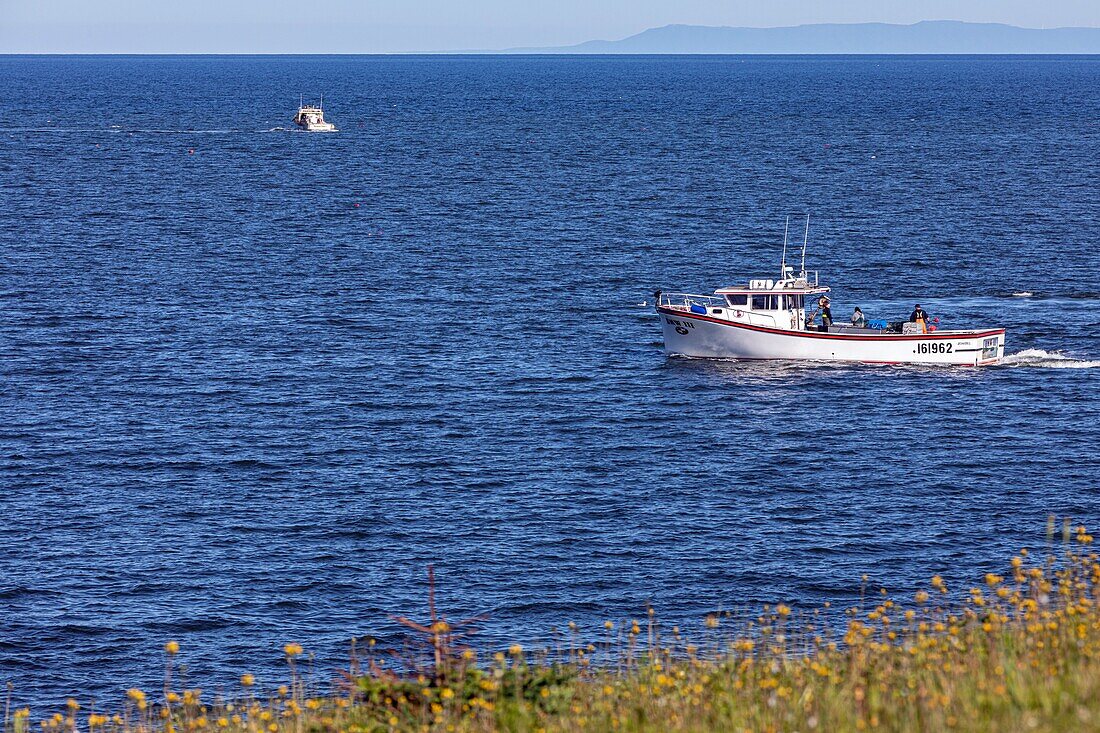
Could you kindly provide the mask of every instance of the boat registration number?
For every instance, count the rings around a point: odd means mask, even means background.
[[[689,333],[689,329],[693,329],[696,327],[690,321],[686,320],[683,321],[669,318],[666,317],[666,322],[669,324],[674,326],[676,331],[680,335],[686,335]]]
[[[918,343],[914,353],[925,354],[948,354],[953,353],[953,344],[949,342],[926,342],[922,343]]]

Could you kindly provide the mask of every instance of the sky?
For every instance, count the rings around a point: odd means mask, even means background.
[[[619,39],[650,28],[674,23],[766,27],[828,22],[869,22],[914,23],[923,20],[955,20],[1003,23],[1035,28],[1069,26],[1100,27],[1100,0],[544,0],[540,2],[517,0],[219,0],[0,0],[0,53],[403,53],[568,45],[594,39]]]

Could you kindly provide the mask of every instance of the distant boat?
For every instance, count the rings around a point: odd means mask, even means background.
[[[323,110],[323,94],[320,102],[317,106],[307,105],[300,99],[300,106],[297,113],[294,118],[294,123],[306,131],[313,132],[334,132],[338,131],[334,124],[325,121]]]
[[[828,306],[828,287],[819,284],[816,272],[811,280],[805,268],[805,238],[800,273],[786,263],[786,236],[780,279],[751,279],[747,285],[717,289],[713,296],[657,292],[656,309],[662,321],[666,351],[671,354],[698,357],[767,360],[845,361],[866,363],[983,365],[996,363],[1004,358],[1005,328],[942,330],[927,322],[927,316],[912,323],[871,321],[861,325],[825,323],[819,326],[813,322],[817,312],[806,314],[808,302],[816,296],[821,310]]]

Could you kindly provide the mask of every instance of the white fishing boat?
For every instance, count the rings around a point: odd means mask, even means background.
[[[320,102],[317,106],[307,105],[300,98],[300,106],[298,111],[294,118],[294,123],[303,129],[310,132],[334,132],[338,131],[334,124],[325,121],[323,109],[323,94]]]
[[[829,287],[820,284],[818,273],[805,270],[806,237],[803,244],[800,272],[786,264],[786,233],[779,278],[750,279],[746,285],[720,288],[711,295],[657,292],[656,309],[662,324],[666,353],[681,356],[749,360],[797,360],[854,362],[884,364],[933,364],[974,366],[994,364],[1004,357],[1005,328],[946,330],[938,327],[938,323],[926,316],[904,321],[868,321],[864,324],[818,323],[816,318],[824,308],[832,309],[828,300]]]

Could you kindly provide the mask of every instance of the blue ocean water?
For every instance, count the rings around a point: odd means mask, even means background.
[[[70,694],[112,703],[131,685],[157,685],[164,641],[180,640],[192,682],[214,691],[249,670],[267,684],[280,677],[281,644],[297,640],[316,655],[319,675],[344,664],[352,636],[398,637],[387,613],[425,615],[427,564],[436,565],[441,605],[455,616],[488,611],[480,644],[539,643],[570,620],[585,628],[655,610],[664,621],[694,628],[713,610],[781,600],[805,607],[855,599],[862,576],[901,595],[941,571],[959,589],[1022,547],[1041,548],[1048,512],[1094,525],[1100,517],[1100,345],[1100,58],[391,57],[0,57],[0,681],[14,683],[14,701],[54,706]],[[871,318],[905,316],[917,300],[948,326],[1006,325],[1009,357],[1003,367],[964,369],[742,364],[666,358],[651,305],[655,287],[703,292],[777,270],[784,217],[812,212],[808,261],[835,288],[834,313],[860,306]],[[320,95],[340,133],[315,136],[288,130],[300,93]]]

